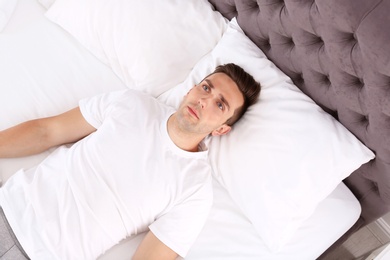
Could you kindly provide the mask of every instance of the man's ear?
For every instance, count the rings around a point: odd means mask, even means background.
[[[224,124],[210,133],[212,134],[210,135],[215,136],[220,136],[225,135],[231,131],[231,126],[226,125],[228,124]]]

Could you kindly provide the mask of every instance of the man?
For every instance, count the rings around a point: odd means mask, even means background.
[[[20,243],[21,253],[25,250],[31,259],[94,259],[127,236],[149,230],[132,259],[174,259],[179,255],[184,257],[202,228],[212,203],[212,193],[210,167],[207,162],[207,149],[202,141],[207,136],[217,136],[227,134],[231,127],[256,100],[260,91],[260,85],[240,67],[233,64],[227,64],[219,67],[187,93],[177,111],[144,94],[131,90],[115,92],[80,101],[79,107],[58,116],[29,121],[0,132],[0,158],[25,156],[41,152],[55,146],[62,145],[38,166],[26,171],[21,170],[8,180],[0,190],[0,204],[11,227]]]

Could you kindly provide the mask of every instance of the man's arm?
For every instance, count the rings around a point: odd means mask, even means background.
[[[162,242],[150,231],[149,231],[139,246],[135,254],[132,259],[133,260],[173,260],[177,258],[178,254],[176,253]]]
[[[96,129],[89,124],[83,117],[79,108],[78,107],[57,116],[33,120],[23,123],[0,132],[0,158],[20,157],[40,153],[52,147],[63,144],[75,142],[95,131]]]

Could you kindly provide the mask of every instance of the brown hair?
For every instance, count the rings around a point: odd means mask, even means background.
[[[244,104],[240,107],[236,109],[232,117],[229,118],[225,123],[230,126],[236,123],[244,114],[247,110],[249,106],[253,105],[257,100],[260,93],[261,87],[260,83],[256,82],[252,75],[248,74],[244,69],[237,65],[232,63],[228,63],[228,64],[217,66],[214,72],[207,76],[207,77],[213,74],[218,73],[223,73],[230,77],[237,85],[244,98]]]

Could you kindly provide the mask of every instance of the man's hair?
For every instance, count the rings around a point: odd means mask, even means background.
[[[256,82],[252,75],[248,74],[244,69],[237,65],[232,63],[228,63],[228,64],[217,66],[214,72],[207,76],[207,77],[216,73],[223,73],[230,77],[234,81],[238,87],[243,96],[244,100],[243,105],[235,110],[233,116],[228,119],[225,123],[230,126],[234,125],[244,114],[247,110],[249,106],[253,105],[257,100],[260,93],[261,87],[260,83]]]

